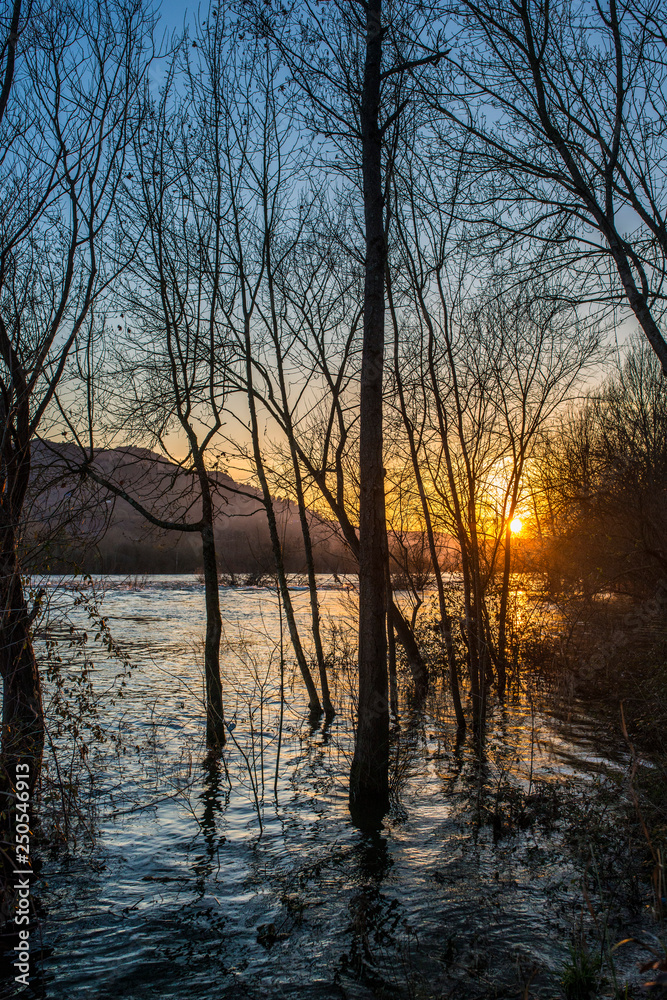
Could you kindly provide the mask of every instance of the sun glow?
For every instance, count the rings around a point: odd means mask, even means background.
[[[516,517],[510,522],[509,526],[512,533],[519,533],[522,529],[523,524],[520,518]]]

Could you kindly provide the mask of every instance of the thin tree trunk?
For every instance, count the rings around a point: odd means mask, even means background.
[[[506,686],[506,666],[507,662],[506,645],[507,616],[509,591],[511,560],[511,529],[508,521],[505,536],[505,547],[499,618],[497,670],[498,674],[498,693],[503,696]]]
[[[259,430],[253,385],[251,348],[249,328],[249,320],[246,320],[245,340],[246,344],[246,356],[245,360],[247,387],[247,395],[250,413],[254,461],[262,492],[263,503],[265,508],[280,595],[293,649],[308,695],[310,713],[322,713],[322,706],[306,658],[300,639],[287,583],[281,544],[271,495],[265,469],[259,441]]]
[[[473,720],[477,717],[479,701],[479,668],[478,645],[476,641],[476,635],[474,605],[468,574],[467,584],[464,577],[464,598],[465,630],[468,653],[472,702],[473,708]]]
[[[408,437],[411,459],[425,522],[431,563],[436,580],[441,621],[441,634],[447,657],[450,691],[452,696],[458,728],[465,729],[466,724],[461,702],[452,632],[452,623],[447,607],[442,576],[437,553],[430,510],[423,482],[414,430],[408,415],[399,359],[398,323],[394,311],[391,290],[390,277],[388,273],[387,279],[388,295],[394,330],[394,367],[398,390],[400,408],[404,426]]]
[[[266,196],[263,203],[266,244],[265,248],[271,315],[270,328],[275,350],[276,362],[285,430],[287,435],[295,483],[295,488],[306,561],[310,601],[313,638],[322,692],[322,699],[325,713],[329,716],[335,715],[331,702],[326,667],[321,639],[318,597],[312,543],[309,526],[300,465],[295,442],[295,435],[285,375],[277,307],[275,293],[274,275],[272,259],[271,226]]]
[[[300,639],[287,583],[282,550],[273,504],[261,451],[260,438],[253,374],[253,363],[251,333],[251,321],[254,299],[247,294],[247,280],[243,266],[241,265],[240,281],[244,319],[244,360],[247,398],[250,417],[253,454],[254,462],[262,493],[263,504],[265,508],[280,595],[293,649],[309,697],[309,709],[312,714],[322,713],[322,706],[306,658]],[[242,246],[241,235],[237,228],[238,247]]]
[[[360,560],[360,545],[357,533],[343,505],[339,503],[328,488],[325,474],[314,466],[296,440],[295,445],[300,459],[317,484],[334,515],[338,520],[345,540],[356,559]],[[425,663],[410,627],[399,609],[392,601],[392,617],[397,638],[403,647],[416,685],[419,689],[427,680],[427,671]]]
[[[274,778],[274,795],[277,806],[278,794],[278,784],[284,717],[284,682],[285,668],[282,605],[279,591],[278,594],[279,627],[280,633],[280,704],[279,721]]]
[[[259,461],[261,472],[259,476],[262,487],[264,501],[281,599],[293,649],[308,695],[310,712],[314,714],[322,714],[322,708],[315,684],[312,677],[301,642],[295,618],[287,581],[281,544],[272,499],[270,494],[258,445],[256,447],[255,462]]]
[[[206,624],[204,665],[205,671],[207,721],[206,725],[207,743],[210,748],[222,747],[225,743],[225,731],[220,663],[220,645],[222,629],[219,596],[218,571],[214,533],[212,523],[207,523],[201,532],[204,582],[205,587]]]
[[[477,599],[477,590],[474,577],[474,546],[476,535],[474,528],[474,518],[468,517],[468,531],[465,522],[454,472],[448,437],[448,423],[438,384],[434,352],[435,340],[433,328],[429,325],[428,361],[431,384],[435,402],[440,434],[453,506],[460,551],[464,588],[465,640],[468,652],[468,664],[470,676],[474,726],[480,714],[479,657],[479,647],[476,635],[476,615],[474,611]],[[456,371],[450,343],[447,339],[447,351],[450,368],[454,381],[457,416],[460,423],[461,407],[456,380]],[[468,470],[468,479],[470,490],[474,486],[473,476]],[[463,446],[463,438],[459,424],[459,439]],[[468,502],[474,505],[474,492]]]
[[[483,611],[483,589],[481,583],[479,544],[475,519],[474,493],[469,506],[469,532],[471,555],[472,616],[471,621],[473,645],[475,652],[475,661],[473,665],[473,718],[476,726],[482,726],[485,715],[487,653],[485,636],[486,632]],[[472,491],[472,481],[468,485]]]
[[[215,513],[210,483],[202,451],[197,449],[195,436],[191,431],[189,435],[194,463],[198,478],[202,505],[201,531],[203,570],[205,591],[206,624],[204,666],[205,676],[207,721],[206,726],[207,745],[212,749],[224,746],[226,740],[222,688],[220,672],[220,646],[222,631],[222,621],[220,609],[218,568],[214,529]]]
[[[327,716],[333,717],[335,713],[331,700],[321,636],[318,594],[314,562],[313,549],[303,488],[302,478],[294,443],[293,431],[290,419],[290,449],[295,477],[296,495],[305,554],[310,602],[313,639],[314,643],[322,694],[322,705]],[[287,411],[287,400],[284,394],[284,403]]]
[[[428,539],[432,565],[435,577],[438,596],[438,603],[441,621],[440,628],[442,640],[444,644],[448,667],[449,685],[457,721],[458,729],[463,730],[467,727],[461,701],[454,644],[452,630],[452,621],[447,606],[441,569],[439,563],[431,521],[430,521],[425,495],[422,501],[426,519]],[[421,475],[419,481],[421,485]]]
[[[387,562],[387,632],[388,654],[388,670],[390,701],[390,712],[394,719],[398,720],[398,695],[397,672],[396,646],[393,619],[393,596],[389,566]]]
[[[359,648],[359,699],[355,749],[350,776],[350,810],[355,821],[364,826],[378,826],[389,805],[389,718],[387,660],[385,567],[387,562],[383,454],[383,374],[386,248],[383,215],[382,167],[382,142],[379,124],[381,89],[382,29],[382,0],[368,0],[366,7],[366,45],[361,110],[363,197],[365,224],[365,271],[363,337],[360,406]]]
[[[426,665],[408,622],[397,607],[392,598],[390,605],[393,625],[396,635],[406,654],[416,688],[420,692],[424,694],[428,686],[428,675]]]
[[[299,472],[299,486],[297,490],[297,495],[306,560],[313,637],[322,693],[322,703],[325,714],[331,717],[335,715],[335,711],[331,701],[325,657],[322,644],[317,583],[314,564],[312,542]]]

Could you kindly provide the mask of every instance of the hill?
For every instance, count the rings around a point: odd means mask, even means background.
[[[201,567],[201,546],[198,533],[159,529],[151,525],[137,509],[81,473],[81,453],[75,445],[45,441],[33,444],[30,502],[31,515],[24,539],[24,565],[38,571],[109,573],[164,573],[195,572]],[[105,480],[110,480],[161,520],[195,522],[200,514],[193,475],[145,448],[130,447],[96,451],[91,466]],[[237,483],[225,472],[211,471],[215,509],[215,531],[220,573],[261,575],[272,570],[272,557],[266,514],[259,489]],[[318,572],[344,572],[354,565],[332,524],[313,514],[309,517]],[[289,501],[276,499],[273,505],[280,528],[287,571],[303,572],[306,564],[297,507]]]

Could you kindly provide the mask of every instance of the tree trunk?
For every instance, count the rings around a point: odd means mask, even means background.
[[[225,729],[222,690],[220,671],[220,646],[222,626],[219,597],[218,571],[214,535],[212,524],[207,524],[201,531],[206,614],[205,655],[204,660],[206,692],[206,726],[207,744],[212,750],[225,745]]]
[[[272,548],[278,581],[278,585],[293,649],[309,697],[309,709],[312,714],[322,714],[322,708],[315,684],[312,677],[301,642],[297,627],[287,581],[281,545],[272,501],[262,466],[262,471],[260,478],[263,487],[264,501],[269,527]]]
[[[2,789],[5,794],[13,787],[17,764],[29,764],[29,782],[31,791],[37,782],[41,766],[45,735],[40,678],[31,638],[30,620],[16,558],[4,558],[0,574],[0,599],[2,603],[2,624],[0,628],[0,671],[3,681],[2,767]]]
[[[361,112],[363,193],[365,225],[365,272],[363,338],[360,403],[359,650],[359,694],[356,742],[350,777],[350,808],[354,821],[363,826],[377,827],[388,808],[389,719],[387,662],[385,570],[387,558],[383,455],[383,403],[382,399],[385,301],[384,288],[386,249],[383,215],[382,166],[382,142],[379,124],[381,83],[382,33],[381,26],[382,0],[368,0],[366,7],[366,47]]]
[[[461,702],[452,632],[452,623],[447,607],[441,570],[439,564],[430,509],[424,486],[414,428],[407,411],[403,382],[400,370],[399,347],[399,328],[393,305],[391,294],[391,286],[388,273],[388,294],[394,329],[394,367],[401,413],[409,444],[412,465],[425,523],[431,562],[436,581],[441,622],[440,629],[448,664],[449,682],[458,728],[465,729],[466,724]],[[428,312],[423,310],[427,317],[428,323]]]
[[[10,793],[14,785],[17,764],[27,764],[29,768],[29,783],[31,791],[38,781],[43,753],[45,734],[40,678],[31,638],[31,620],[24,593],[18,556],[19,535],[17,526],[22,523],[25,496],[30,476],[31,463],[27,407],[18,407],[19,414],[17,434],[25,439],[21,448],[6,445],[2,460],[2,491],[0,495],[0,671],[3,681],[2,747],[0,765],[0,789],[4,797]],[[0,804],[3,817],[8,816],[6,798]]]
[[[390,704],[390,713],[394,720],[398,721],[398,692],[396,646],[393,619],[393,593],[389,566],[387,563],[387,576],[386,580],[387,592],[387,632],[388,654],[388,669]]]
[[[473,724],[479,715],[479,682],[478,646],[475,636],[475,622],[474,601],[470,577],[470,564],[468,554],[465,550],[465,544],[461,544],[462,573],[463,577],[464,593],[465,641],[467,645],[473,715]]]
[[[39,780],[44,746],[45,733],[40,676],[32,643],[30,614],[26,603],[17,556],[18,537],[16,528],[23,505],[24,490],[19,487],[5,464],[3,497],[0,501],[0,537],[2,547],[0,551],[0,673],[3,683],[3,705],[0,765],[0,918],[3,924],[13,908],[11,889],[15,850],[14,838],[16,817],[15,798],[17,777],[27,781],[30,799]],[[29,452],[26,448],[25,467],[19,472],[18,481],[29,475]],[[12,494],[16,502],[11,504]]]
[[[392,621],[398,640],[402,645],[408,661],[416,688],[419,693],[425,693],[428,687],[428,677],[427,668],[411,629],[408,623],[392,599],[390,605],[391,609]]]
[[[483,597],[484,593],[481,580],[479,546],[476,525],[474,519],[474,511],[475,507],[473,502],[470,507],[469,516],[469,536],[471,544],[471,558],[472,612],[471,621],[473,645],[475,650],[475,659],[473,665],[473,676],[474,680],[473,695],[473,716],[474,724],[479,728],[483,726],[486,706],[486,673],[488,657],[486,639],[486,633],[483,609]]]
[[[319,608],[312,543],[305,500],[301,470],[298,457],[287,384],[285,376],[278,311],[276,306],[271,234],[272,228],[269,219],[268,205],[265,197],[263,204],[266,239],[266,256],[267,272],[271,310],[271,332],[276,354],[276,362],[285,427],[288,439],[294,476],[295,488],[306,561],[311,612],[312,632],[322,692],[322,700],[325,713],[331,717],[335,714],[331,701],[325,660],[321,639]],[[319,700],[315,706],[312,693],[309,687],[309,694],[311,698],[311,710],[320,711]]]
[[[222,687],[220,672],[220,645],[222,630],[222,622],[220,608],[218,570],[214,530],[214,508],[209,480],[202,453],[198,451],[191,440],[193,457],[199,481],[202,507],[202,526],[201,534],[206,616],[205,651],[204,660],[207,722],[206,726],[207,744],[212,750],[224,746],[226,737],[225,732]]]
[[[322,643],[321,636],[318,594],[313,555],[312,544],[302,491],[299,498],[299,506],[306,559],[313,636],[322,694],[322,704],[325,714],[331,718],[336,714],[331,700],[326,665]]]
[[[299,514],[305,553],[309,591],[313,637],[322,693],[322,706],[327,716],[333,717],[335,713],[330,696],[326,665],[321,638],[319,607],[317,586],[312,543],[304,494],[301,473],[298,463],[298,459],[292,442],[290,442]]]
[[[355,558],[359,561],[360,557],[360,545],[356,530],[342,504],[338,503],[327,486],[324,474],[310,463],[306,454],[299,448],[299,455],[310,475],[312,475],[340,525],[344,539]],[[397,639],[403,646],[416,686],[421,687],[427,679],[426,665],[410,627],[399,609],[392,603],[391,613]]]
[[[497,669],[498,677],[498,692],[501,697],[504,693],[506,686],[506,665],[507,661],[506,650],[506,631],[510,576],[511,560],[511,531],[508,520],[505,537],[505,547],[499,616]]]
[[[280,538],[271,496],[260,450],[254,399],[249,392],[251,403],[251,418],[253,433],[253,444],[255,463],[262,490],[263,500],[266,513],[279,590],[293,649],[308,695],[310,712],[314,714],[322,713],[322,706],[310,671],[299,635],[287,582]]]
[[[253,370],[252,347],[250,333],[250,314],[246,312],[244,333],[245,349],[246,390],[250,414],[253,454],[256,469],[262,492],[262,498],[266,513],[279,590],[293,649],[308,694],[310,714],[321,714],[322,706],[305,655],[300,639],[287,583],[281,544],[272,500],[260,446],[259,428],[253,381]]]

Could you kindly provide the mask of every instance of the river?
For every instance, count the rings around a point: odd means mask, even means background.
[[[46,685],[47,693],[80,705],[95,698],[95,717],[79,729],[72,754],[71,731],[58,730],[56,699],[48,771],[57,808],[58,784],[52,750],[57,753],[61,780],[76,785],[76,811],[69,810],[69,850],[44,826],[35,896],[43,951],[33,994],[59,1000],[301,998],[557,997],[571,941],[587,937],[597,949],[594,914],[622,937],[646,921],[647,886],[592,878],[592,867],[613,869],[614,819],[630,766],[621,735],[605,734],[582,706],[557,697],[542,685],[527,682],[501,705],[492,701],[484,744],[470,734],[458,742],[447,696],[437,683],[423,706],[412,706],[405,692],[394,740],[391,811],[380,834],[364,836],[349,821],[346,786],[353,745],[354,651],[347,632],[354,617],[354,595],[330,579],[320,597],[328,648],[336,643],[338,666],[330,681],[338,713],[332,722],[308,720],[303,688],[285,644],[284,691],[279,768],[281,625],[275,592],[262,588],[222,588],[225,711],[231,737],[220,761],[205,754],[202,658],[204,586],[193,576],[98,580],[96,604],[121,655],[105,652],[89,600],[54,578],[47,580],[49,607],[38,642],[42,658],[50,635],[62,660]],[[307,592],[292,591],[302,622],[307,620]],[[617,976],[631,975],[630,956],[618,954]],[[77,681],[88,658],[92,688]],[[63,676],[73,693],[63,694]]]

